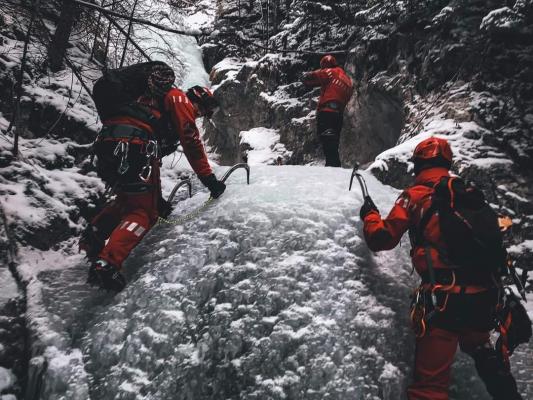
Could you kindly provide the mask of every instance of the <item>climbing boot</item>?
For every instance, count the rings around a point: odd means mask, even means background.
[[[118,268],[112,265],[105,260],[99,259],[92,264],[89,270],[88,278],[87,282],[91,285],[95,285],[107,290],[118,292],[124,289],[126,282],[125,278]]]
[[[523,400],[522,396],[518,393],[516,382],[512,374],[508,365],[506,365],[495,349],[489,344],[477,348],[477,349],[469,355],[474,359],[478,374],[485,384],[487,390],[494,400]]]
[[[99,236],[95,227],[89,224],[82,234],[78,243],[79,249],[85,251],[87,259],[92,262],[96,261],[98,255],[101,251],[105,245],[105,241]]]

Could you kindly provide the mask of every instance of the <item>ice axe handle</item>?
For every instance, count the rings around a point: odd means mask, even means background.
[[[354,177],[356,177],[359,183],[363,197],[364,198],[370,197],[369,194],[366,183],[364,179],[361,174],[357,172],[358,165],[356,165],[353,170],[352,173],[350,181],[349,190],[351,191],[352,186]]]
[[[189,197],[192,197],[192,186],[191,182],[189,178],[187,178],[182,180],[175,185],[168,198],[167,202],[171,203],[177,192],[180,187],[186,185],[188,186]]]
[[[357,172],[358,167],[359,167],[358,163],[356,163],[352,171],[350,181],[349,187],[349,191],[351,191],[353,183],[353,180]]]
[[[225,182],[234,171],[242,168],[246,170],[247,178],[247,183],[249,186],[250,182],[250,168],[248,164],[244,163],[240,163],[233,166],[225,173],[221,179],[222,182]]]

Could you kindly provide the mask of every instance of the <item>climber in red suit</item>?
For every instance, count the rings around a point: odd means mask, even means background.
[[[210,191],[213,198],[219,197],[225,190],[224,183],[216,179],[209,164],[195,121],[197,117],[211,115],[217,104],[209,90],[199,86],[191,88],[185,93],[173,87],[174,73],[163,68],[155,68],[148,82],[151,91],[137,101],[143,107],[128,107],[123,114],[103,121],[103,127],[95,146],[98,174],[106,183],[114,188],[116,199],[104,208],[93,220],[80,241],[80,248],[85,250],[90,261],[89,281],[110,290],[121,291],[125,285],[125,280],[121,272],[123,262],[156,222],[162,210],[166,215],[169,206],[162,200],[159,170],[162,157],[175,151],[179,141],[189,162],[201,181]],[[154,136],[154,121],[166,121],[166,130]],[[119,174],[115,171],[123,169]]]
[[[492,345],[489,334],[494,325],[494,311],[498,301],[498,289],[492,274],[453,269],[444,261],[441,252],[447,248],[442,239],[437,214],[432,215],[423,232],[424,238],[434,246],[425,246],[417,242],[412,235],[420,225],[422,217],[431,204],[432,186],[438,183],[442,177],[448,176],[452,161],[452,152],[447,140],[432,137],[419,143],[414,152],[413,159],[416,177],[414,185],[402,192],[388,216],[384,220],[370,197],[366,198],[360,212],[361,218],[364,222],[364,233],[367,244],[372,251],[390,250],[396,246],[405,232],[409,230],[412,241],[411,257],[415,269],[422,279],[421,296],[427,296],[435,285],[442,285],[442,290],[435,291],[438,305],[443,310],[435,313],[422,332],[417,328],[414,381],[408,388],[408,399],[413,400],[447,400],[450,380],[450,369],[458,346],[474,360],[478,372],[492,398],[498,400],[522,400],[509,368]],[[431,270],[434,271],[435,283],[431,283]]]
[[[317,86],[321,86],[321,93],[317,109],[317,132],[322,145],[326,160],[326,166],[340,167],[341,165],[339,154],[340,133],[343,125],[343,118],[344,110],[353,93],[353,85],[352,81],[341,67],[337,63],[336,59],[331,55],[326,55],[321,59],[320,64],[321,69],[305,74],[302,82],[307,86],[313,87]]]

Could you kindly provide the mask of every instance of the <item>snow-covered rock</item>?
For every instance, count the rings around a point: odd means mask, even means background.
[[[278,130],[263,128],[254,128],[248,131],[244,131],[240,133],[241,141],[241,151],[243,155],[247,160],[249,165],[268,164],[285,164],[288,159],[290,158],[291,154],[280,141],[280,136]]]

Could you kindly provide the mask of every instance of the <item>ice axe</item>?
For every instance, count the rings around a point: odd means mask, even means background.
[[[172,190],[167,200],[170,204],[174,198],[177,192],[182,186],[187,185],[188,189],[189,197],[192,197],[192,184],[190,179],[186,178],[177,183]],[[247,175],[247,184],[251,183],[250,182],[250,167],[246,163],[241,163],[235,165],[228,170],[223,176],[221,180],[224,183],[234,171],[242,168],[246,169]]]
[[[185,185],[189,186],[188,187],[189,198],[193,197],[192,196],[192,186],[191,181],[189,178],[185,178],[176,184],[172,190],[168,198],[167,203],[171,203],[177,192],[179,188]]]
[[[349,188],[350,192],[353,184],[354,176],[358,181],[361,188],[361,191],[364,199],[365,198],[370,197],[369,194],[366,183],[363,177],[358,171],[359,166],[357,162],[353,169],[351,176]]]
[[[173,220],[168,220],[165,218],[159,218],[157,223],[174,224],[178,224],[192,219],[199,215],[203,211],[214,201],[213,197],[209,197],[209,198],[204,204],[194,211],[177,219]],[[230,168],[223,176],[220,181],[225,182],[234,171],[238,169],[245,169],[247,174],[247,184],[251,183],[250,182],[250,167],[245,163],[239,163]],[[183,180],[176,184],[169,196],[167,202],[171,203],[178,189],[183,185],[187,185],[189,189],[189,196],[192,197],[192,186],[189,178]]]
[[[221,179],[222,182],[225,182],[234,171],[238,169],[244,169],[246,170],[247,178],[247,183],[249,186],[250,182],[250,168],[248,164],[246,163],[238,163],[230,168],[223,176]]]

